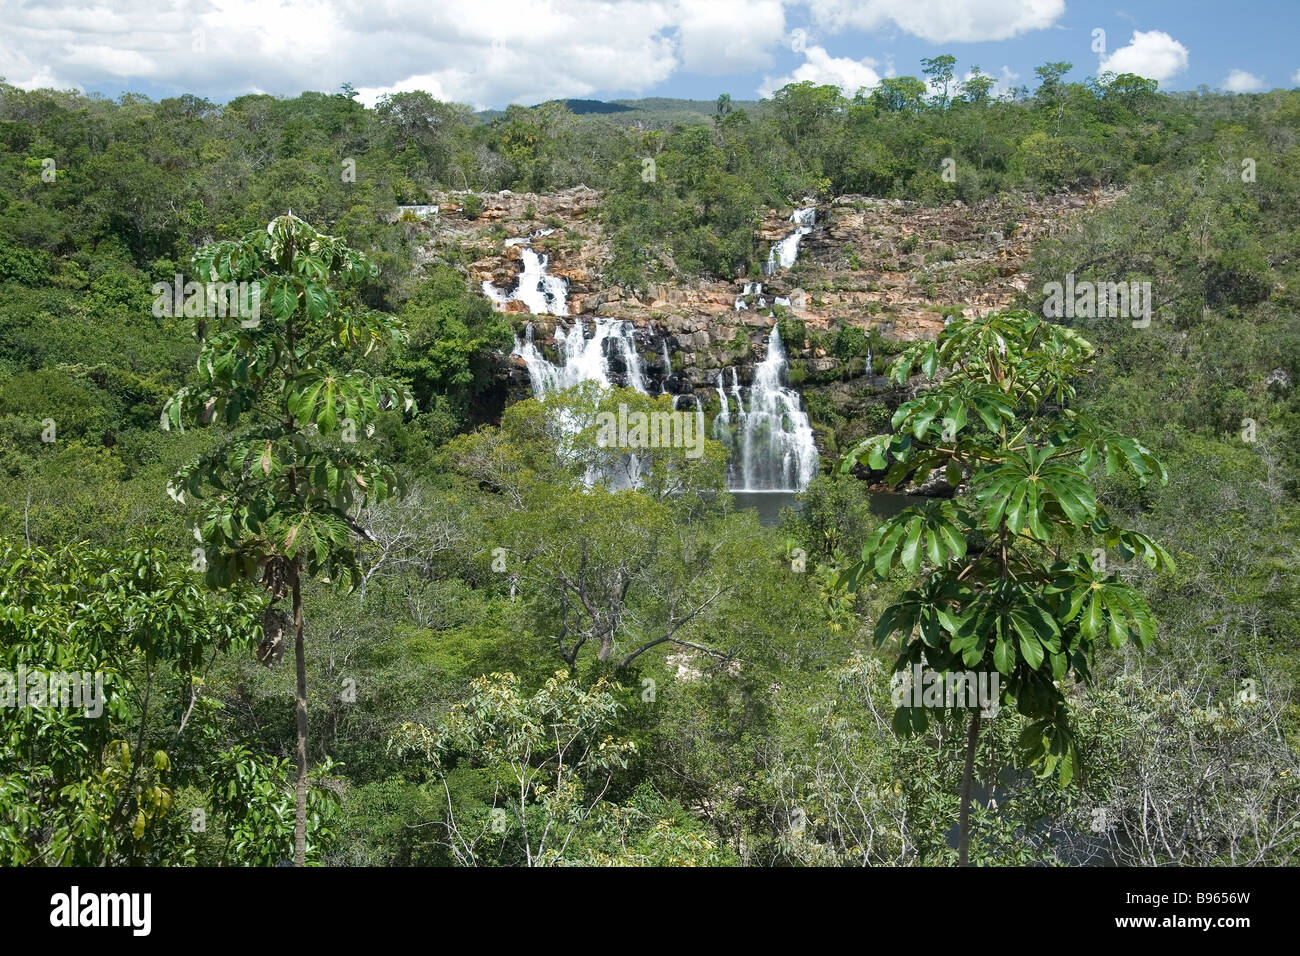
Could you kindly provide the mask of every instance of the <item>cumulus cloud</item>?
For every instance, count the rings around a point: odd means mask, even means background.
[[[981,70],[981,74],[986,77],[991,78],[993,82],[989,89],[989,97],[996,98],[1006,95],[1016,86],[1017,82],[1021,77],[1020,73],[1011,70],[1009,66],[1003,65],[998,73],[994,74]],[[953,85],[949,89],[950,96],[955,96],[959,91],[960,86],[970,80],[975,75],[973,70],[958,75]],[[932,93],[939,92],[942,88],[941,84],[930,84]]]
[[[1150,31],[1134,31],[1130,43],[1100,58],[1100,71],[1118,74],[1130,73],[1149,79],[1156,79],[1161,85],[1187,69],[1189,53],[1186,47],[1163,31],[1154,30]]]
[[[1001,95],[1007,93],[1016,86],[1016,82],[1021,78],[1021,74],[1011,70],[1008,66],[1004,65],[1000,70],[997,81],[992,89],[996,95]]]
[[[386,92],[422,88],[438,96],[482,106],[602,93],[638,93],[663,81],[681,66],[677,48],[701,65],[721,26],[702,2],[656,0],[438,0],[386,0],[382,5],[364,0],[167,0],[147,6],[121,0],[100,0],[92,7],[83,0],[7,0],[0,26],[0,75],[19,86],[138,88],[141,83],[223,99],[255,89],[293,95],[305,89],[332,90],[349,81],[370,101]],[[712,54],[729,68],[763,66],[763,49],[780,39],[785,24],[779,0],[767,0],[760,15]]]
[[[765,77],[758,90],[759,94],[764,97],[788,84],[810,81],[819,85],[833,85],[839,87],[846,96],[852,96],[861,88],[871,89],[880,83],[880,75],[875,68],[880,64],[872,58],[857,60],[847,57],[838,58],[831,56],[822,46],[811,46],[804,49],[805,62],[788,75],[778,78]]]
[[[785,9],[806,8],[811,30],[900,30],[935,43],[997,40],[1052,26],[1064,14],[1065,0],[438,0],[161,0],[145,5],[132,0],[5,0],[0,24],[0,76],[21,87],[57,86],[162,93],[194,92],[219,101],[254,90],[292,96],[304,90],[334,91],[347,81],[371,104],[387,93],[419,89],[480,108],[561,98],[644,94],[680,72],[714,76],[772,72],[772,52],[782,48],[803,54],[803,62],[786,76],[765,76],[761,91],[804,80],[834,84],[850,94],[894,73],[892,62],[832,56],[802,33],[792,48]],[[1164,79],[1186,67],[1186,50],[1164,33],[1134,33],[1133,43],[1108,57],[1109,67]],[[1012,78],[1004,75],[998,86],[1005,90]]]
[[[0,76],[10,84],[26,90],[47,89],[80,89],[80,84],[68,77],[56,75],[47,64],[35,64],[22,51],[0,49]]]
[[[1222,82],[1222,87],[1229,92],[1238,93],[1244,93],[1258,91],[1264,88],[1264,82],[1262,78],[1241,69],[1232,69]]]
[[[770,49],[785,38],[784,4],[778,0],[693,0],[677,4],[678,50],[683,69],[693,72],[711,75],[753,71],[769,66],[771,62]]]
[[[1065,0],[808,0],[808,6],[815,22],[821,27],[835,31],[847,28],[868,31],[892,24],[903,31],[934,43],[978,42],[1008,39],[1023,33],[1050,27],[1065,13]]]

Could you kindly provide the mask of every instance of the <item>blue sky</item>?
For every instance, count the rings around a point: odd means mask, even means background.
[[[1164,89],[1224,88],[1239,92],[1300,86],[1300,0],[1144,0],[1120,3],[1081,0],[372,0],[0,0],[0,76],[21,87],[80,88],[114,97],[128,90],[157,98],[190,91],[220,102],[249,91],[291,95],[306,89],[333,91],[349,81],[372,103],[387,92],[415,89],[482,108],[561,97],[616,98],[667,96],[711,99],[721,92],[746,100],[798,78],[836,84],[850,93],[890,75],[919,73],[919,59],[949,52],[957,57],[959,76],[976,64],[1005,86],[1035,86],[1034,67],[1048,61],[1072,61],[1075,80],[1108,69],[1156,77]],[[1104,30],[1104,55],[1094,51],[1094,30]]]
[[[1134,32],[1168,34],[1187,49],[1187,67],[1162,80],[1162,90],[1194,90],[1200,85],[1222,90],[1234,70],[1253,75],[1258,85],[1238,76],[1236,85],[1267,89],[1300,87],[1300,0],[1244,0],[1235,4],[1210,0],[1145,0],[1139,3],[1085,2],[1066,0],[1064,14],[1050,26],[1007,39],[978,42],[935,42],[912,35],[892,24],[869,32],[829,34],[812,23],[803,9],[786,16],[791,32],[801,27],[809,34],[804,46],[817,43],[833,58],[877,59],[880,73],[920,75],[920,59],[947,53],[958,58],[957,70],[964,75],[974,64],[990,75],[1002,76],[1004,69],[1019,77],[1011,82],[1035,87],[1034,68],[1046,62],[1066,61],[1075,64],[1068,78],[1078,80],[1099,74],[1100,56],[1092,50],[1094,29],[1105,30],[1105,46],[1109,52],[1130,45]],[[655,95],[706,97],[717,94],[709,77],[680,73],[662,85]],[[737,98],[762,85],[764,70],[726,78],[727,91]],[[789,76],[805,59],[787,46],[775,49],[776,65],[767,75]]]

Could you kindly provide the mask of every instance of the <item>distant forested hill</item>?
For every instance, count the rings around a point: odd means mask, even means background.
[[[576,116],[601,116],[623,124],[639,124],[656,127],[712,121],[717,112],[717,101],[657,97],[607,101],[576,99],[551,101],[531,107],[537,109],[553,104],[561,106]],[[733,108],[744,109],[755,115],[761,115],[771,104],[763,101],[735,101],[730,104]],[[474,113],[477,118],[487,123],[504,118],[506,110],[484,110]]]

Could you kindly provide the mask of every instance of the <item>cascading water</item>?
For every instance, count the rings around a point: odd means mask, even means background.
[[[736,369],[731,367],[729,388],[720,370],[715,383],[721,410],[712,423],[711,435],[731,450],[726,476],[729,490],[741,492],[801,492],[815,476],[819,461],[808,416],[803,410],[798,392],[781,384],[787,368],[786,353],[775,325],[770,333],[766,357],[755,369],[753,385],[742,388]],[[635,346],[633,325],[626,320],[596,319],[592,337],[587,337],[581,320],[568,329],[557,326],[555,337],[560,359],[558,364],[548,361],[534,341],[532,324],[527,325],[523,339],[517,339],[513,353],[525,361],[534,397],[541,398],[588,380],[609,388],[617,383],[649,395],[645,364]],[[600,480],[614,487],[635,487],[640,466],[635,456],[628,456],[618,475],[588,475],[588,484]],[[703,429],[704,417],[702,401],[698,394],[691,395]]]
[[[799,245],[802,238],[811,233],[815,222],[816,206],[795,210],[789,220],[796,225],[794,231],[789,235],[773,244],[771,248],[765,270],[768,275],[780,268],[784,269],[793,266],[797,258]]]
[[[513,353],[521,357],[527,367],[534,396],[540,398],[586,381],[596,382],[608,388],[619,378],[628,387],[647,394],[644,363],[635,346],[632,324],[625,320],[597,319],[592,338],[586,338],[583,324],[579,320],[568,331],[557,325],[555,339],[563,358],[559,366],[548,361],[534,343],[532,324],[527,325],[523,342],[517,339]]]
[[[738,409],[743,412],[744,406],[744,400],[738,380],[736,367],[730,368],[731,376],[731,392],[737,404]]]
[[[718,371],[716,389],[720,402],[720,414],[715,418],[712,431],[714,439],[729,445],[731,438],[730,428],[731,420],[728,399],[724,388],[722,371]]]
[[[643,394],[647,394],[644,363],[635,346],[632,323],[624,320],[597,319],[591,339],[586,337],[583,322],[577,321],[568,331],[557,324],[555,339],[563,360],[557,365],[549,361],[535,344],[532,323],[527,324],[522,342],[517,337],[512,354],[521,357],[528,370],[532,392],[539,399],[589,380],[607,389],[618,382]],[[606,470],[589,469],[584,477],[588,488],[599,482],[613,489],[635,488],[641,480],[642,464],[636,455],[628,452]],[[561,418],[561,431],[570,432],[578,430],[575,422]]]
[[[728,487],[734,491],[775,491],[794,492],[804,490],[817,472],[818,456],[809,419],[803,410],[798,392],[782,385],[787,358],[776,326],[770,333],[766,358],[756,368],[747,406],[733,368],[732,393],[737,405],[735,440],[728,466]],[[730,414],[719,376],[718,388],[726,417],[723,428],[730,429]],[[721,416],[715,420],[714,433],[719,435]]]
[[[693,399],[694,410],[696,418],[696,430],[695,434],[703,435],[705,432],[705,414],[703,404],[699,396],[694,394],[689,397]],[[681,400],[688,396],[674,396],[673,402],[674,410],[680,410]]]
[[[493,286],[489,280],[483,280],[482,288],[485,295],[501,307],[511,301],[522,301],[530,314],[550,314],[561,316],[568,316],[567,294],[568,284],[566,279],[548,275],[549,257],[538,253],[527,245],[528,239],[513,239],[506,242],[506,246],[523,245],[521,255],[523,270],[513,291],[505,292]],[[550,230],[544,230],[534,235],[541,236]]]
[[[734,311],[747,310],[746,297],[755,296],[755,308],[757,309],[766,307],[766,301],[762,294],[762,283],[745,283],[742,294],[737,296],[734,303]]]

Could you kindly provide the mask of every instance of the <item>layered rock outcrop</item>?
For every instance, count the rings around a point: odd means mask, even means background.
[[[1116,195],[1060,194],[1045,197],[1011,196],[968,205],[958,202],[940,206],[851,195],[815,204],[815,223],[802,241],[793,267],[733,281],[680,279],[634,293],[605,279],[612,252],[600,218],[601,193],[583,186],[550,194],[445,192],[430,197],[438,213],[406,222],[423,236],[420,260],[470,257],[467,280],[477,289],[486,281],[505,291],[518,283],[525,247],[547,256],[548,273],[568,281],[567,316],[529,315],[520,300],[497,306],[514,316],[518,330],[531,321],[538,344],[551,343],[557,323],[614,318],[632,323],[638,348],[656,385],[678,394],[693,392],[707,400],[721,370],[736,368],[743,383],[762,356],[771,325],[781,319],[793,383],[820,392],[837,414],[861,424],[863,404],[900,401],[876,373],[901,342],[935,337],[946,315],[982,312],[1007,306],[1028,286],[1024,270],[1033,242],[1070,226],[1070,221]],[[861,328],[877,344],[871,369],[862,356],[843,361],[828,348],[836,331],[845,326]],[[767,210],[756,230],[761,243],[775,243],[792,232],[791,208]],[[509,372],[513,391],[522,395],[528,379],[518,362]],[[662,359],[667,351],[672,373]]]
[[[898,341],[934,337],[947,313],[985,311],[1005,306],[1027,285],[1022,271],[1033,242],[1054,232],[1093,203],[1086,194],[1061,194],[1040,198],[1016,196],[969,206],[959,202],[939,207],[850,195],[817,205],[817,221],[800,246],[798,262],[789,270],[730,281],[689,280],[655,285],[638,296],[603,279],[612,254],[599,217],[601,194],[583,186],[552,194],[493,194],[445,193],[432,197],[440,211],[417,226],[428,235],[421,255],[430,259],[452,244],[474,256],[468,267],[470,281],[509,289],[518,278],[523,245],[506,242],[535,236],[528,245],[549,257],[549,273],[569,281],[569,316],[619,318],[666,335],[685,366],[706,372],[735,363],[738,338],[756,345],[772,323],[775,298],[790,300],[781,315],[804,322],[808,329],[822,332],[850,324]],[[761,241],[772,243],[791,233],[790,210],[771,209],[756,229]],[[749,283],[761,283],[763,290],[738,311],[735,302]],[[809,343],[786,342],[793,357],[811,358],[800,350]],[[539,334],[553,328],[553,319],[544,318],[537,323]],[[511,301],[503,310],[522,314],[524,304]],[[473,219],[465,213],[469,204],[482,205]]]

